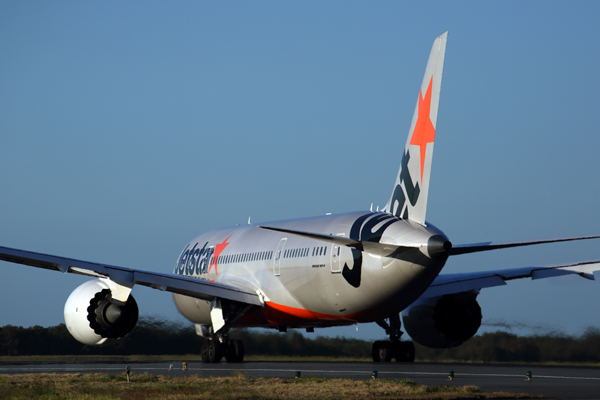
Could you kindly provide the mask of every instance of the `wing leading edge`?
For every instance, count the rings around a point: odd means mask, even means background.
[[[203,279],[171,274],[166,274],[126,268],[84,261],[9,248],[0,246],[0,260],[67,273],[71,273],[100,278],[107,278],[120,285],[131,288],[135,285],[139,285],[210,301],[217,298],[230,300],[257,306],[262,305],[258,294],[254,292],[249,288],[214,282]]]

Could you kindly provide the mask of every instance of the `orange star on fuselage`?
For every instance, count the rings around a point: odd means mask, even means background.
[[[433,143],[435,139],[435,129],[430,119],[430,112],[433,75],[430,81],[424,99],[421,90],[418,101],[418,118],[411,138],[410,145],[415,145],[420,147],[421,184],[422,186],[426,148],[428,143]]]
[[[230,235],[229,237],[225,239],[222,243],[218,244],[215,245],[215,248],[212,261],[209,267],[208,272],[209,274],[213,264],[215,268],[215,274],[218,275],[217,269],[218,265],[218,261],[219,257],[222,252],[227,246],[229,243],[226,241],[232,236]]]

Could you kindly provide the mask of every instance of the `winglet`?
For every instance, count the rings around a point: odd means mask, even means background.
[[[436,127],[443,68],[447,38],[447,31],[434,41],[421,87],[404,151],[401,163],[392,194],[386,206],[384,211],[404,219],[409,219],[424,225],[425,220],[431,169],[432,157],[436,131]]]

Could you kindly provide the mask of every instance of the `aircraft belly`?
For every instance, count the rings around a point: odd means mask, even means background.
[[[395,260],[389,263],[387,268],[382,268],[380,260],[373,260],[373,262],[365,262],[363,283],[358,289],[349,285],[341,274],[333,274],[326,269],[321,269],[308,274],[302,272],[301,268],[285,269],[287,278],[282,281],[282,285],[274,293],[262,314],[271,324],[294,324],[301,326],[314,324],[341,325],[357,322],[371,322],[401,311],[413,302],[424,291],[439,272],[444,263],[436,266],[428,265],[424,267],[411,261]],[[421,253],[420,257],[426,258]]]
[[[429,271],[421,266],[396,259],[387,269],[367,267],[363,272],[363,283],[357,289],[349,285],[341,274],[323,274],[322,280],[316,277],[313,281],[293,289],[292,295],[301,302],[307,309],[318,313],[321,320],[336,319],[343,319],[347,318],[359,322],[368,322],[382,318],[379,314],[371,310],[379,309],[386,316],[394,312],[399,312],[413,302],[427,288],[429,283],[437,276],[437,267]]]
[[[187,319],[196,324],[206,325],[210,325],[211,321],[210,316],[210,303],[207,301],[173,293],[173,299],[176,307],[181,314]]]

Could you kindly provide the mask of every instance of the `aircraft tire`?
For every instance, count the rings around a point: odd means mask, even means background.
[[[374,362],[379,362],[381,361],[379,357],[379,349],[381,345],[381,343],[380,341],[376,341],[373,343],[372,350],[372,357]]]
[[[201,358],[203,363],[208,363],[209,361],[209,344],[210,340],[208,339],[204,339],[201,348]]]
[[[415,347],[413,342],[405,341],[401,342],[395,343],[396,347],[396,362],[414,362],[415,356]]]
[[[244,346],[242,340],[229,340],[229,348],[226,357],[227,363],[239,363],[243,362],[244,354]]]
[[[392,355],[392,343],[388,341],[376,341],[373,345],[372,352],[373,362],[387,362],[391,361]]]
[[[221,361],[223,356],[223,347],[219,341],[217,340],[209,340],[208,349],[208,362],[211,363],[217,363]]]
[[[383,344],[382,345],[379,350],[379,356],[381,361],[384,362],[390,362],[392,358],[392,343],[390,342],[385,341],[381,343]]]

